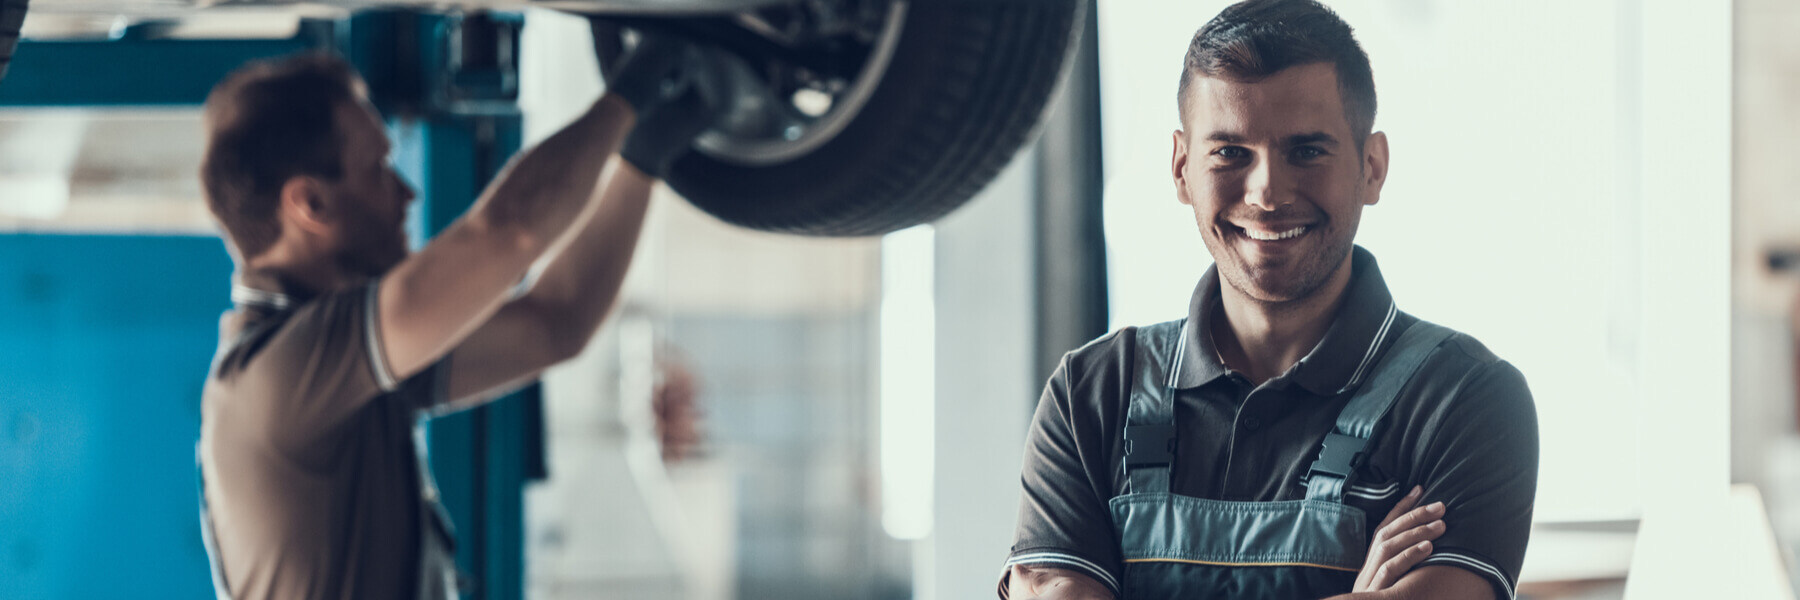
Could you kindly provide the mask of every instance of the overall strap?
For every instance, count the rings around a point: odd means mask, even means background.
[[[1124,466],[1128,479],[1128,493],[1168,492],[1170,488],[1171,468],[1176,453],[1177,435],[1174,404],[1174,382],[1179,370],[1187,339],[1183,319],[1142,327],[1137,330],[1133,362],[1133,376],[1124,436]]]
[[[1312,463],[1308,475],[1307,499],[1341,503],[1347,482],[1366,459],[1366,447],[1399,394],[1425,361],[1440,345],[1454,334],[1453,330],[1421,320],[1409,327],[1399,338],[1375,368],[1371,378],[1361,386],[1338,416],[1334,431],[1325,437],[1318,459]]]

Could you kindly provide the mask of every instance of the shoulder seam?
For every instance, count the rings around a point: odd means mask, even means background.
[[[1066,356],[1084,351],[1107,342],[1113,338],[1118,337],[1121,333],[1127,329],[1136,329],[1136,327],[1128,326],[1114,329],[1104,334],[1093,339],[1074,349],[1064,353],[1065,358]]]
[[[1455,332],[1447,342],[1455,342],[1458,351],[1464,356],[1474,361],[1480,366],[1484,366],[1503,361],[1500,357],[1489,350],[1479,340],[1464,332],[1452,330]],[[1485,356],[1472,352],[1466,344],[1474,344],[1485,351]]]
[[[1058,361],[1058,368],[1063,374],[1065,391],[1072,392],[1076,387],[1077,373],[1072,370],[1073,357],[1110,342],[1121,335],[1127,329],[1137,329],[1134,327],[1123,327],[1111,331],[1090,341],[1075,349],[1065,352]],[[1068,403],[1073,404],[1073,398],[1065,398]]]

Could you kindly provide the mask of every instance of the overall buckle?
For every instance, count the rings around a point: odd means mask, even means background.
[[[1318,458],[1311,465],[1309,475],[1317,473],[1325,473],[1347,480],[1357,467],[1361,466],[1364,456],[1364,449],[1368,441],[1363,438],[1332,432],[1325,438]]]
[[[1127,467],[1172,464],[1176,447],[1176,427],[1170,423],[1157,425],[1128,425],[1125,429],[1125,463]]]

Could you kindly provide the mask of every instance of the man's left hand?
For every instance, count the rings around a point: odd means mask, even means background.
[[[1353,592],[1373,592],[1390,588],[1415,566],[1431,554],[1432,541],[1442,535],[1445,530],[1443,521],[1444,505],[1440,502],[1414,509],[1422,494],[1422,489],[1416,486],[1390,512],[1382,522],[1372,542],[1368,556],[1353,588]]]

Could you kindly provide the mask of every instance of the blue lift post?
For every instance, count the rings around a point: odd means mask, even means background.
[[[0,435],[0,538],[0,598],[205,597],[211,590],[197,529],[192,447],[198,433],[198,392],[216,339],[216,316],[225,306],[230,264],[217,239],[194,237],[0,234]],[[463,16],[380,10],[337,21],[306,21],[293,38],[266,40],[155,39],[130,28],[118,40],[22,41],[0,92],[0,107],[199,107],[213,84],[243,62],[311,49],[337,48],[362,70],[395,140],[396,164],[419,189],[414,238],[434,234],[463,212],[520,144],[520,117],[515,103],[518,15]],[[522,484],[543,475],[541,399],[536,385],[485,407],[432,421],[429,432],[432,464],[458,532],[458,565],[467,576],[466,599],[515,600],[524,596]],[[104,576],[95,577],[94,565],[107,565]]]
[[[388,120],[398,170],[417,186],[420,197],[411,227],[419,241],[441,230],[466,211],[486,185],[521,146],[522,121],[517,106],[517,42],[523,21],[516,15],[442,15],[400,11],[374,11],[354,16],[343,46],[369,82],[372,98]],[[463,597],[484,600],[514,600],[523,596],[523,483],[544,476],[540,387],[534,384],[516,394],[481,407],[430,421],[428,434],[432,468],[457,531],[458,568],[473,576]],[[414,40],[412,48],[389,49]]]

